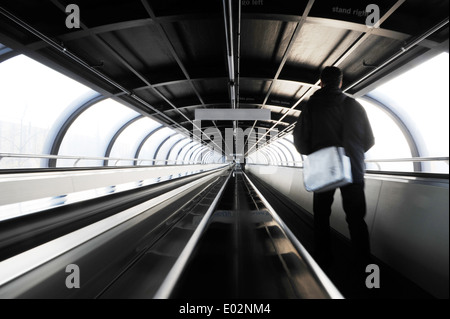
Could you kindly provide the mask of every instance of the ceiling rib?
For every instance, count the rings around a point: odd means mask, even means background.
[[[155,21],[151,19],[138,19],[97,26],[86,30],[82,30],[59,35],[58,39],[65,42],[79,39],[90,36],[94,34],[113,32],[139,27],[147,27],[155,25]],[[326,27],[335,28],[358,32],[365,32],[367,26],[358,23],[319,17],[307,17],[306,24],[311,25],[318,25]],[[283,14],[251,13],[242,13],[242,19],[247,20],[266,20],[286,22],[299,22],[302,16]],[[192,15],[164,16],[157,18],[159,24],[194,20],[211,19],[211,14],[190,14]],[[372,32],[375,35],[400,41],[405,41],[412,36],[398,31],[380,28],[377,28]],[[48,45],[45,42],[39,41],[27,45],[28,50],[39,50],[44,48]],[[419,45],[429,48],[433,48],[440,44],[430,40],[425,40]]]
[[[238,10],[238,17],[237,22],[238,20],[237,33],[237,46],[238,44],[237,53],[237,71],[236,78],[237,76],[236,85],[236,100],[237,108],[239,108],[240,100],[240,65],[241,55],[240,57],[241,51],[241,31],[242,11],[242,3],[243,2],[239,1]]]
[[[426,41],[427,38],[444,27],[449,24],[449,19],[447,18],[442,21],[410,42],[400,49],[400,51],[395,54],[373,70],[350,85],[344,89],[344,93],[349,90],[365,80],[379,71],[400,57],[423,41]],[[289,130],[295,126],[295,122],[288,127],[279,134],[284,133],[283,137]],[[274,139],[275,142],[278,138],[283,136],[280,136]]]
[[[299,35],[301,30],[302,29],[311,10],[315,0],[309,0],[300,19],[300,20],[297,24],[292,36],[291,37],[280,64],[275,75],[272,80],[269,88],[262,105],[264,107],[266,104],[281,73],[286,63],[288,57],[293,47],[295,42]],[[255,121],[250,132],[251,133],[254,129],[257,122]],[[247,146],[248,142],[248,136],[245,143]],[[253,148],[256,144],[251,147]],[[247,153],[248,155],[248,150]]]
[[[276,82],[278,79],[285,65],[289,55],[294,47],[294,44],[300,33],[303,27],[315,1],[316,0],[309,0],[307,5],[302,15],[300,20],[297,25],[287,47],[280,64],[276,73],[274,77],[264,100],[263,105],[265,105],[269,97],[272,92]]]
[[[158,90],[154,87],[148,79],[141,74],[122,57],[115,49],[110,46],[107,42],[97,35],[93,35],[94,39],[103,46],[129,70],[148,86],[155,93],[168,104],[174,109],[176,110],[184,117],[195,126],[195,124],[183,113],[168,99]],[[191,132],[184,127],[180,125],[171,118],[167,116],[162,112],[158,110],[154,107],[131,91],[124,88],[120,86],[125,93],[132,98],[163,117],[164,118],[173,123],[183,131],[187,132],[187,136],[191,136]],[[54,5],[64,12],[65,12],[65,6],[61,4],[58,0],[50,0]],[[89,70],[96,73],[96,74],[100,74],[102,78],[106,78],[103,74],[93,68],[89,66]],[[87,30],[89,29],[85,24],[80,21],[80,25],[82,29]],[[80,61],[85,65],[88,65],[83,61],[77,57],[73,54],[70,54]],[[66,48],[63,48],[63,52],[68,52]],[[196,138],[193,134],[191,138]],[[53,40],[49,39],[50,41],[55,43]],[[114,82],[108,78],[108,80]],[[201,143],[201,139],[199,142]]]
[[[147,0],[141,0],[141,2],[144,7],[154,23],[160,34],[162,39],[169,50],[172,56],[175,60],[182,71],[186,79],[199,100],[202,105],[204,105],[204,101],[192,82],[192,80],[186,68],[179,57],[174,48],[166,33],[161,25],[158,20],[153,10],[149,5]]]
[[[227,61],[229,74],[228,78],[229,84],[229,91],[231,104],[231,108],[234,109],[236,108],[235,78],[234,48],[233,29],[232,4],[232,0],[223,0],[223,13],[224,17],[225,33],[227,53]]]
[[[141,0],[141,2],[157,29],[166,46],[169,50],[172,56],[175,60],[186,78],[186,80],[194,92],[201,104],[204,109],[205,107],[205,103],[203,99],[193,83],[193,82],[185,66],[178,55],[168,36],[155,14],[153,10],[149,4],[147,0]],[[213,123],[217,130],[218,129],[216,124],[214,121]],[[222,140],[225,145],[226,144],[222,136]],[[157,87],[156,85],[153,85],[153,89]],[[194,122],[190,121],[194,127]]]

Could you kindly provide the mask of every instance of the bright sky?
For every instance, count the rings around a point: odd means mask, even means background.
[[[419,130],[425,142],[428,149],[428,154],[424,156],[449,156],[449,53],[443,53],[439,55],[407,72],[379,87],[374,91],[387,97],[391,101],[395,103],[395,107],[399,109],[403,114],[407,114],[412,121],[414,126]]]
[[[0,121],[19,123],[32,123],[35,127],[49,128],[68,105],[84,94],[92,90],[81,84],[23,55],[8,60],[0,64]]]

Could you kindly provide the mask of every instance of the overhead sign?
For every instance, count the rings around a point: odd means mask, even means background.
[[[271,120],[271,114],[270,110],[266,109],[195,109],[195,120],[200,120],[223,121],[229,120],[232,121],[246,121],[267,120]]]

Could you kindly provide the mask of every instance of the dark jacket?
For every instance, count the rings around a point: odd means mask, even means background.
[[[374,145],[374,138],[372,130],[365,111],[361,104],[354,99],[343,93],[342,90],[336,87],[325,87],[315,92],[311,97],[308,102],[304,105],[294,131],[294,143],[298,151],[304,155],[308,155],[322,148],[332,146],[339,146],[344,147],[346,153],[350,158],[352,167],[353,183],[360,183],[364,181],[365,165],[364,161],[366,152]]]

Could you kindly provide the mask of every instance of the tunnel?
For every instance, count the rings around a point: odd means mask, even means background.
[[[63,0],[1,0],[0,5],[0,299],[143,299],[180,301],[179,313],[226,313],[268,314],[272,300],[325,299],[448,299],[449,270],[449,111],[448,1],[385,0],[376,2],[349,0],[334,3],[322,0],[239,0],[115,0],[111,1]],[[354,276],[351,241],[340,189],[336,189],[330,220],[334,263],[326,269],[314,257],[314,193],[304,187],[304,173],[307,156],[298,151],[293,131],[312,96],[321,89],[320,72],[329,65],[343,72],[342,92],[362,106],[373,130],[375,145],[365,153],[364,193],[367,205],[365,219],[369,233],[371,253],[364,276]],[[249,303],[209,309],[194,303],[198,301],[253,300]]]

